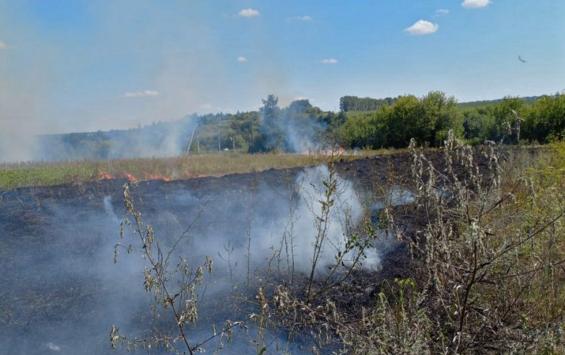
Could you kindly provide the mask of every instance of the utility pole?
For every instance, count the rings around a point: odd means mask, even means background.
[[[512,109],[513,110],[511,110],[515,118],[515,122],[514,131],[516,135],[516,142],[519,143],[520,141],[520,137],[521,123],[523,120],[518,113],[518,112]]]
[[[185,152],[188,156],[190,153],[190,151],[194,136],[196,131],[198,127],[199,126],[195,126],[195,127],[192,132],[191,136],[187,145],[186,152]]]
[[[218,134],[218,152],[221,152],[221,124],[220,126],[221,117],[219,114],[217,117],[218,126],[217,124]]]

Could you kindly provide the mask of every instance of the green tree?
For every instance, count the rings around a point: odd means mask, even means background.
[[[506,97],[498,104],[492,107],[491,111],[494,118],[494,125],[491,130],[489,139],[499,141],[506,143],[516,143],[518,138],[518,133],[520,129],[520,122],[524,107],[524,101],[519,98]]]
[[[374,111],[378,109],[383,106],[390,105],[394,103],[395,99],[389,97],[382,99],[377,99],[366,97],[367,98],[362,98],[355,96],[345,96],[340,98],[340,109],[342,112],[363,111]]]
[[[523,126],[525,138],[531,141],[537,141],[541,143],[546,143],[552,141],[562,140],[565,136],[565,95],[558,95],[552,96],[544,96],[535,102],[526,113],[525,121]]]
[[[462,116],[458,109],[456,100],[452,97],[448,97],[442,92],[434,91],[427,94],[421,101],[423,108],[423,118],[419,120],[420,128],[420,137],[424,142],[428,142],[434,146],[440,146],[447,137],[448,130],[452,130],[456,136],[462,136],[463,132],[463,123]]]
[[[464,111],[463,116],[464,138],[472,144],[478,144],[483,142],[488,139],[494,139],[490,136],[495,132],[495,120],[490,110],[483,108],[473,108]]]
[[[280,121],[281,115],[281,111],[278,105],[278,98],[273,95],[268,95],[267,99],[262,100],[263,104],[260,110],[260,136],[256,140],[252,150],[256,152],[265,152],[284,149],[284,136]]]
[[[353,112],[348,115],[344,124],[340,127],[338,136],[340,144],[353,148],[370,148],[374,149],[384,147],[386,143],[388,108],[383,108],[376,112]]]
[[[397,147],[405,147],[411,138],[415,138],[419,140],[422,129],[418,121],[424,116],[423,113],[422,106],[419,101],[415,96],[404,96],[399,98],[391,108],[391,110],[387,120],[387,137],[386,141],[388,146]]]

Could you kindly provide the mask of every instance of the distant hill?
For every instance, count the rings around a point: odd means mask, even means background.
[[[35,160],[46,161],[78,160],[91,159],[105,159],[176,156],[186,149],[187,139],[193,131],[196,121],[187,117],[178,121],[154,123],[143,127],[123,130],[117,130],[60,134],[42,135],[38,137],[36,144]]]
[[[458,107],[461,108],[466,109],[482,107],[486,107],[493,106],[498,104],[504,100],[504,98],[501,99],[477,101],[473,101],[465,102],[458,103]],[[534,102],[544,96],[530,96],[528,97],[520,97],[518,98],[528,104]]]
[[[366,112],[378,110],[380,107],[393,104],[398,99],[389,97],[385,98],[358,97],[356,96],[344,96],[340,98],[340,110],[344,112]],[[493,106],[498,104],[504,100],[504,98],[499,99],[476,101],[462,102],[458,103],[457,107],[464,109]],[[527,97],[519,97],[526,103],[532,103],[544,96],[529,96]]]

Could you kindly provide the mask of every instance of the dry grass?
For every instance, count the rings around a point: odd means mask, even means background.
[[[101,161],[86,161],[43,163],[0,164],[0,189],[9,189],[28,186],[46,186],[70,183],[86,182],[110,178],[125,178],[137,180],[163,179],[167,180],[182,179],[205,176],[217,176],[229,174],[255,172],[271,169],[281,169],[314,165],[328,161],[328,155],[269,154],[220,153],[164,158],[147,158]],[[372,156],[392,154],[397,150],[379,150],[377,151],[361,151],[354,154],[344,154],[342,159],[351,160]]]
[[[488,145],[473,149],[456,140],[451,131],[438,159],[431,159],[425,150],[411,143],[412,169],[412,187],[417,197],[408,222],[393,206],[384,206],[381,228],[404,243],[410,252],[406,268],[407,276],[378,283],[367,279],[363,284],[379,291],[371,302],[353,304],[359,292],[351,286],[361,274],[352,274],[352,278],[334,287],[322,297],[308,297],[308,292],[280,285],[261,309],[265,309],[262,319],[271,319],[296,333],[312,333],[319,345],[341,347],[344,354],[433,354],[512,353],[565,354],[564,320],[565,316],[565,195],[565,143],[552,144],[541,154],[532,155],[526,150],[504,150],[501,146]],[[411,222],[414,228],[405,228]]]

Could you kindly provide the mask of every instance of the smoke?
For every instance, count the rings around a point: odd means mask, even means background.
[[[107,335],[111,324],[119,325],[121,334],[146,336],[151,319],[149,304],[152,298],[143,290],[143,275],[144,261],[140,254],[120,250],[117,264],[113,264],[114,246],[119,239],[120,219],[125,214],[119,181],[110,189],[75,191],[73,187],[61,187],[36,193],[30,190],[4,192],[0,201],[0,234],[5,235],[0,252],[1,283],[9,286],[1,291],[0,305],[5,311],[0,317],[0,352],[36,354],[53,353],[89,354],[110,352]],[[241,289],[249,277],[255,280],[264,276],[269,270],[283,276],[292,271],[297,274],[307,274],[310,269],[317,227],[316,222],[324,192],[323,182],[328,179],[328,167],[320,166],[287,175],[283,173],[255,175],[256,180],[237,176],[202,181],[161,183],[151,182],[132,186],[132,193],[145,222],[153,226],[158,238],[166,249],[182,234],[186,236],[174,251],[196,265],[209,256],[213,258],[215,266],[213,274],[206,276],[201,292],[200,307],[201,321],[190,333],[194,343],[209,336],[212,323],[219,329],[225,319],[240,320],[246,316],[234,311],[229,302],[234,287]],[[342,249],[352,228],[361,222],[366,212],[363,203],[366,197],[356,191],[352,182],[338,175],[335,202],[328,227],[327,241],[321,253],[318,276],[323,275],[328,266],[334,264],[337,250]],[[251,323],[248,332],[236,331],[234,342],[226,345],[227,353],[244,353],[256,350],[249,340],[255,332]],[[386,244],[369,250],[363,268],[378,269]],[[267,341],[289,348],[292,353],[303,352],[297,343],[289,344],[282,333],[268,332]],[[135,239],[125,239],[135,245]]]
[[[269,95],[266,100],[263,100],[263,107],[260,109],[262,141],[256,150],[283,150],[288,152],[303,153],[319,149],[322,144],[321,134],[326,130],[326,125],[322,119],[323,115],[319,109],[312,106],[308,100],[302,99],[291,102],[289,106],[283,109],[278,108],[278,98],[273,95]]]
[[[9,55],[11,51],[3,51],[0,55],[0,99],[0,162],[32,161],[35,147],[35,135],[45,129],[45,122],[41,121],[41,116],[45,111],[46,105],[44,97],[46,93],[45,80],[49,80],[50,74],[39,65],[30,67],[26,72],[19,75],[15,75],[14,64],[19,58],[12,60],[2,57]]]
[[[210,133],[221,137],[224,132],[226,137],[235,134],[241,139],[245,139],[247,133],[242,130],[222,132],[227,128],[217,123],[223,120],[228,120],[249,119],[249,113],[245,113],[240,116],[219,114],[214,121],[207,116],[192,115],[177,121],[156,123],[136,129],[45,135],[39,136],[29,148],[25,156],[37,161],[63,161],[68,160],[164,157],[177,156],[185,152],[190,141],[201,133],[208,139],[205,149],[210,149]],[[296,100],[284,109],[274,107],[267,112],[264,107],[260,113],[262,117],[260,121],[261,143],[257,146],[251,146],[252,150],[261,151],[274,149],[297,153],[304,153],[319,150],[322,146],[323,134],[326,130],[326,124],[323,118],[325,114],[305,100]],[[14,152],[19,150],[9,149]]]
[[[288,151],[301,153],[319,150],[321,146],[321,135],[326,129],[326,125],[321,122],[315,115],[310,113],[315,109],[308,100],[297,100],[292,102],[284,112],[282,123],[282,128],[285,135],[286,146]]]
[[[320,166],[315,168],[307,169],[297,177],[298,195],[298,200],[291,215],[294,216],[293,224],[296,235],[293,244],[296,248],[291,251],[294,255],[283,255],[284,258],[293,257],[297,271],[306,273],[310,270],[314,253],[314,246],[319,226],[315,223],[322,214],[322,205],[320,201],[324,201],[325,193],[325,183],[329,178],[329,169],[325,166]],[[321,270],[326,270],[326,266],[334,264],[338,253],[345,250],[345,245],[351,233],[351,227],[359,224],[364,213],[360,198],[350,182],[337,176],[337,189],[334,198],[335,207],[331,210],[328,223],[326,240],[322,248],[319,260]],[[367,266],[376,266],[379,260],[367,260]],[[282,231],[277,231],[276,235],[283,235]],[[280,216],[283,220],[287,217]]]
[[[197,117],[191,116],[177,122],[157,123],[141,128],[126,130],[119,130],[103,132],[79,133],[39,136],[33,154],[34,160],[45,161],[79,160],[90,159],[109,159],[177,156],[185,152],[190,137],[197,125]]]
[[[255,273],[265,269],[269,262],[275,263],[284,270],[288,270],[287,260],[294,259],[295,273],[309,273],[314,252],[314,239],[318,233],[316,221],[321,214],[321,205],[325,192],[324,182],[329,179],[329,170],[325,165],[306,169],[296,177],[291,184],[277,187],[259,182],[258,188],[250,191],[222,191],[200,196],[194,191],[178,190],[172,198],[172,204],[186,211],[191,211],[198,217],[193,225],[185,245],[188,249],[179,248],[179,254],[187,253],[197,260],[202,259],[213,251],[220,256],[219,264],[223,265],[222,274],[246,275],[247,257],[251,257]],[[359,224],[365,212],[359,195],[355,190],[351,182],[337,176],[337,190],[334,197],[335,205],[332,209],[328,224],[326,241],[320,255],[320,270],[333,263],[338,252],[343,250],[353,227]],[[165,229],[169,235],[179,235],[183,233],[187,220],[172,212],[168,207],[161,211],[151,211],[158,214],[153,224],[155,230]],[[379,258],[375,255],[365,261],[365,268],[378,268]],[[148,218],[153,219],[150,212]]]
[[[38,135],[131,128],[153,122],[174,120],[193,112],[231,112],[257,108],[257,99],[266,92],[276,91],[289,96],[296,96],[296,90],[287,88],[288,71],[280,54],[280,45],[268,31],[268,24],[259,21],[249,24],[223,18],[216,4],[205,2],[176,2],[167,6],[152,3],[141,6],[135,0],[80,4],[56,4],[47,9],[42,2],[1,2],[0,7],[0,41],[6,45],[0,53],[0,162],[38,160],[50,158],[61,159],[90,158],[93,154],[86,148],[82,151],[69,152],[66,138],[51,136],[47,139],[40,139],[39,147],[34,146]],[[142,145],[147,139],[136,140],[131,156],[166,156],[180,152],[174,134],[171,139],[146,151]],[[56,145],[54,154],[43,154],[50,141]],[[249,61],[244,67],[234,59],[243,54]],[[122,156],[120,148],[109,155]],[[239,33],[238,42],[234,44],[233,33]],[[227,21],[227,30],[217,25]],[[129,93],[144,92],[145,95],[125,95]],[[217,23],[210,23],[210,14],[214,18]]]
[[[227,303],[233,289],[244,289],[249,276],[253,280],[265,277],[271,270],[283,277],[289,273],[308,275],[311,269],[315,240],[320,226],[316,223],[322,212],[321,202],[325,194],[324,182],[328,181],[330,172],[326,166],[305,169],[286,185],[271,185],[259,180],[257,188],[216,191],[202,195],[196,190],[176,190],[174,195],[157,210],[148,210],[142,207],[145,218],[153,226],[159,237],[165,237],[158,231],[165,231],[168,236],[186,234],[186,238],[177,247],[175,255],[187,257],[196,264],[207,256],[212,256],[215,261],[215,272],[204,282],[205,298],[200,304],[201,312],[221,323],[221,316],[212,313],[229,314],[225,309],[218,313],[218,308],[228,308]],[[325,276],[329,266],[335,265],[337,253],[343,250],[353,227],[358,226],[365,213],[360,197],[351,182],[338,176],[336,193],[333,197],[335,204],[328,219],[327,234],[319,259],[316,276]],[[362,266],[370,271],[379,268],[382,255],[380,251],[368,249]],[[229,350],[233,352],[253,350],[243,347],[247,335],[232,341]],[[281,344],[286,342],[284,335],[268,332],[266,336]],[[355,256],[353,251],[343,260],[347,265]],[[293,353],[303,353],[295,344],[290,344]],[[203,324],[201,331],[205,339],[209,325]],[[222,306],[211,300],[219,300],[223,300]],[[186,224],[192,226],[187,234]],[[187,219],[187,210],[193,219]],[[174,210],[186,211],[181,214]],[[111,209],[107,210],[112,217]]]
[[[58,4],[47,11],[42,3],[28,2],[20,3],[6,2],[0,3],[0,40],[6,44],[0,53],[0,162],[11,162],[40,160],[101,159],[116,157],[156,157],[176,155],[182,152],[190,134],[172,123],[170,132],[160,133],[158,128],[137,131],[130,128],[162,121],[169,122],[192,112],[230,112],[255,109],[258,105],[258,98],[266,92],[277,92],[286,98],[305,94],[288,83],[288,78],[293,69],[286,66],[285,54],[267,29],[271,26],[261,21],[245,24],[234,20],[225,36],[219,35],[217,26],[210,24],[208,17],[201,14],[217,13],[217,6],[207,2],[177,2],[173,7],[150,4],[139,6],[133,0],[82,5]],[[245,51],[229,54],[234,45],[231,34],[242,25],[250,27],[240,32]],[[296,151],[301,151],[300,128],[289,130],[289,140]],[[243,54],[249,61],[243,66],[234,59]],[[113,137],[108,141],[100,142],[96,135]],[[132,129],[121,133],[110,129]],[[63,135],[70,132],[93,132],[68,135]]]
[[[286,144],[290,152],[301,153],[305,153],[319,150],[321,145],[315,138],[318,134],[323,131],[323,126],[316,122],[311,121],[297,125],[291,124],[285,125]]]
[[[113,205],[112,204],[112,197],[110,196],[106,196],[103,198],[103,202],[104,210],[105,212],[112,221],[112,222],[117,223],[121,222],[120,221],[120,220],[116,214],[115,214]]]

